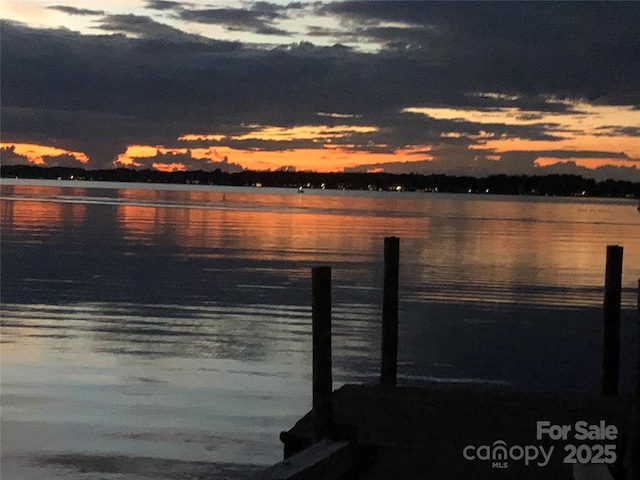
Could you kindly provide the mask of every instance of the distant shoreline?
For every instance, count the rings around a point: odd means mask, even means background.
[[[494,175],[486,177],[455,176],[440,174],[429,175],[352,172],[328,173],[280,171],[245,171],[231,173],[218,170],[209,172],[203,171],[163,172],[152,170],[117,169],[95,170],[67,167],[44,167],[21,165],[1,165],[0,176],[4,178],[55,180],[79,180],[101,182],[235,186],[324,189],[389,191],[419,191],[439,193],[474,193],[512,195],[621,198],[640,199],[640,182],[614,180],[598,181],[575,175]]]

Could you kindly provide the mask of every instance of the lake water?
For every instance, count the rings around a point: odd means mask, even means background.
[[[333,266],[334,384],[378,381],[384,236],[401,237],[399,383],[407,385],[469,385],[540,391],[599,391],[600,331],[606,244],[624,245],[621,379],[624,390],[632,388],[636,293],[640,267],[640,216],[632,200],[520,197],[383,192],[365,192],[273,189],[1,180],[2,413],[2,476],[8,479],[48,479],[245,478],[261,466],[281,460],[282,448],[277,436],[310,409],[311,401],[310,267],[324,265]]]

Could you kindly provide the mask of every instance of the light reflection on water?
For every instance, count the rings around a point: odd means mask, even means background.
[[[376,382],[379,358],[379,331],[383,237],[401,236],[400,381],[405,384],[463,383],[549,390],[595,390],[598,384],[600,311],[606,244],[624,245],[623,384],[630,385],[633,321],[640,252],[640,218],[632,202],[617,200],[536,198],[318,191],[298,195],[288,190],[209,187],[114,185],[54,182],[39,185],[2,181],[2,464],[17,478],[106,478],[104,459],[122,457],[132,479],[137,477],[127,459],[134,459],[170,479],[172,471],[206,467],[192,462],[212,462],[231,471],[215,474],[240,478],[255,466],[280,459],[279,431],[291,426],[310,407],[310,266],[333,265],[334,371],[336,384],[349,381]],[[187,463],[160,468],[150,458]],[[79,476],[79,465],[96,476]]]

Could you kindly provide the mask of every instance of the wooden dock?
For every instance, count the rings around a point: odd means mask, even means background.
[[[333,392],[331,373],[331,267],[312,268],[313,378],[313,409],[279,437],[284,445],[284,460],[258,475],[257,480],[368,480],[459,479],[640,480],[640,337],[636,389],[632,395],[619,395],[618,388],[622,246],[608,246],[605,280],[602,381],[600,395],[556,394],[537,392],[517,392],[478,387],[471,389],[400,387],[396,385],[397,352],[399,239],[385,238],[385,256],[381,372],[380,385],[345,385]],[[640,315],[640,279],[637,310]]]
[[[612,444],[621,465],[631,410],[631,398],[625,397],[518,393],[489,390],[411,388],[370,385],[346,385],[334,392],[333,411],[334,430],[330,435],[337,441],[347,441],[353,445],[350,469],[340,468],[337,475],[320,477],[345,480],[422,479],[573,479],[573,464],[564,463],[567,444],[581,445]],[[525,459],[487,460],[465,458],[465,447],[472,446],[467,452],[467,457],[479,457],[478,447],[489,446],[492,453],[498,441],[503,441],[508,450],[514,447],[529,448],[532,457],[534,447],[538,448],[536,458],[525,464]],[[309,412],[290,430],[280,435],[288,455],[298,448],[313,444],[313,413]],[[607,426],[615,426],[618,432],[615,440],[599,441],[581,441],[575,439],[575,423],[582,421],[599,426],[603,420]],[[538,421],[549,421],[551,425],[569,425],[573,428],[565,440],[537,439]],[[545,463],[540,447],[547,453],[553,447],[549,462]],[[302,475],[294,477],[268,477],[273,478],[316,478]],[[513,453],[516,458],[520,452],[517,448]]]

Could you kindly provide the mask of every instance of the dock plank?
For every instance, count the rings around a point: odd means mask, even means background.
[[[341,478],[350,470],[354,468],[359,460],[357,448],[347,441],[335,441],[324,439],[278,463],[257,475],[254,480],[337,480]]]

